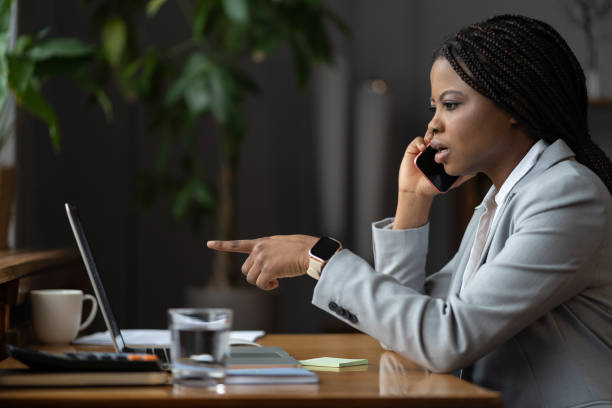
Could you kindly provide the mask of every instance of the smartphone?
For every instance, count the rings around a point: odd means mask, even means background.
[[[437,151],[428,145],[426,149],[417,155],[414,161],[416,167],[422,172],[435,188],[444,193],[448,190],[459,177],[457,176],[451,176],[446,173],[442,164],[435,162],[434,158]]]

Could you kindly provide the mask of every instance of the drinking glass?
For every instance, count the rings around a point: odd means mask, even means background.
[[[187,386],[216,387],[224,384],[229,354],[229,339],[232,322],[233,312],[229,309],[191,308],[174,308],[168,310],[169,328],[171,335],[171,351],[173,383]]]

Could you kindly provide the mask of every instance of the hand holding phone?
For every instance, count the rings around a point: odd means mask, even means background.
[[[435,149],[428,145],[425,150],[420,153],[415,157],[414,164],[420,170],[436,189],[442,193],[447,192],[459,177],[457,176],[451,176],[446,173],[442,164],[435,162],[434,158],[436,153]]]

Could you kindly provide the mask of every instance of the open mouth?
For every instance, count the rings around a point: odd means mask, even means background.
[[[449,153],[449,149],[443,144],[440,141],[436,140],[432,140],[430,144],[431,148],[437,151],[435,155],[434,159],[436,163],[443,163],[447,160]]]

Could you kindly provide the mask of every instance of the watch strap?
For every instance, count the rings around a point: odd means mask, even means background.
[[[333,238],[329,237],[322,237],[313,248],[314,249],[321,241],[326,240],[331,240],[337,244],[337,248],[333,254],[325,256],[325,258],[322,258],[314,254],[312,248],[309,254],[310,258],[309,261],[309,265],[306,273],[310,276],[316,280],[319,280],[321,276],[324,267],[332,256],[333,256],[343,249],[341,242]]]
[[[324,264],[325,263],[311,256],[309,262],[309,266],[307,271],[307,275],[308,275],[316,280],[319,280]]]

